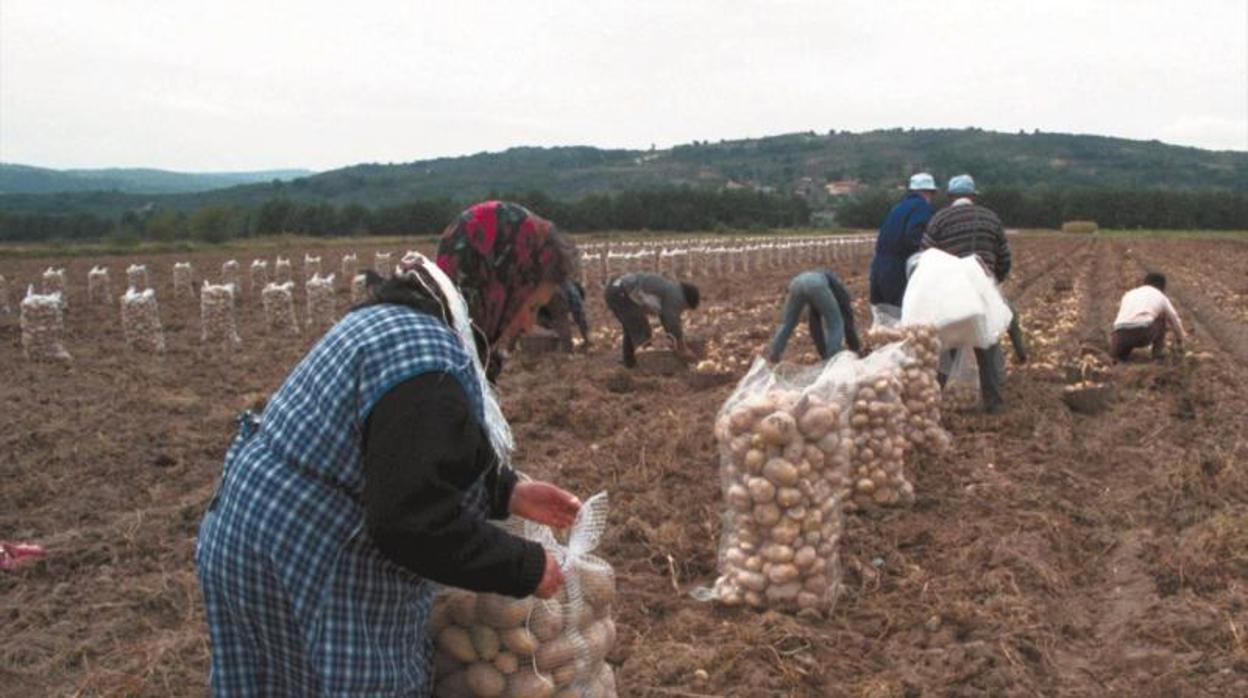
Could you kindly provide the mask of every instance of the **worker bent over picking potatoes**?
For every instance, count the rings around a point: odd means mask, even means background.
[[[570,280],[564,282],[553,295],[548,303],[540,309],[537,318],[538,325],[555,332],[559,341],[560,349],[565,352],[573,351],[572,327],[574,323],[586,348],[590,347],[590,329],[588,315],[585,305],[585,291],[579,282]]]
[[[821,358],[826,360],[842,350],[842,346],[846,345],[854,352],[860,351],[861,346],[853,315],[852,300],[846,287],[830,269],[821,269],[801,273],[791,280],[780,324],[771,342],[768,357],[772,363],[779,362],[803,311],[809,308],[809,329],[812,339]]]
[[[512,203],[488,202],[465,211],[440,239],[437,263],[410,252],[391,279],[373,278],[369,300],[341,319],[290,373],[258,418],[245,414],[226,458],[222,480],[200,527],[195,559],[212,643],[211,686],[218,696],[429,695],[432,689],[432,647],[426,627],[436,584],[518,597],[554,595],[564,581],[559,565],[541,546],[486,522],[510,514],[562,529],[573,523],[581,505],[575,496],[549,483],[520,481],[508,464],[513,440],[483,366],[496,348],[531,326],[535,314],[572,270],[574,249],[551,225]]]
[[[1181,321],[1173,305],[1165,294],[1166,278],[1162,273],[1148,272],[1145,277],[1142,285],[1123,294],[1110,337],[1110,354],[1116,361],[1126,362],[1135,349],[1151,345],[1152,357],[1157,360],[1164,356],[1166,334],[1170,331],[1174,332],[1176,345],[1181,348],[1184,342],[1185,334]]]
[[[657,314],[663,328],[676,344],[676,355],[686,363],[696,358],[684,339],[681,316],[686,309],[696,309],[700,301],[700,290],[692,284],[672,281],[654,273],[629,273],[609,280],[604,293],[606,304],[623,327],[623,364],[631,369],[636,366],[635,350],[650,343],[652,331],[648,315]]]
[[[976,188],[972,176],[963,174],[949,179],[947,191],[952,203],[934,215],[928,224],[923,239],[923,249],[935,248],[957,257],[976,257],[984,269],[1000,283],[1006,279],[1011,269],[1011,253],[1001,220],[993,211],[975,202]],[[994,343],[989,348],[974,348],[978,367],[982,406],[984,411],[991,414],[1004,410],[1003,384],[1005,377],[1004,357],[999,343]],[[1016,325],[1018,314],[1011,309],[1013,316],[1010,335],[1021,358],[1026,356],[1022,343],[1021,329]],[[939,377],[943,386],[953,365],[957,349],[942,355]]]

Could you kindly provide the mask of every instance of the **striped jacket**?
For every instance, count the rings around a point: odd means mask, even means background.
[[[1005,281],[1011,268],[1011,254],[1001,221],[993,211],[964,199],[965,203],[958,202],[936,213],[928,223],[923,239],[923,249],[936,248],[957,257],[977,256],[986,269],[995,276],[998,282]]]

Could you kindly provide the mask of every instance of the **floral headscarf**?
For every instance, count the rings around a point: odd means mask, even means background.
[[[533,214],[519,204],[497,201],[478,203],[466,210],[444,231],[437,250],[437,264],[459,288],[466,301],[473,320],[492,347],[497,342],[508,323],[538,286],[549,277],[549,270],[560,261],[559,245],[553,224]]]

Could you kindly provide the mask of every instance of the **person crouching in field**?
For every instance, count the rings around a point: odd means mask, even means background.
[[[211,637],[211,687],[217,696],[430,695],[433,670],[431,641],[426,626],[437,584],[516,597],[554,595],[564,582],[558,564],[542,547],[486,522],[510,514],[562,529],[573,523],[581,505],[574,495],[546,482],[521,482],[509,464],[513,440],[483,366],[491,351],[525,329],[573,266],[571,246],[551,225],[513,204],[490,202],[471,207],[443,234],[436,263],[413,253],[404,258],[394,277],[369,288],[372,300],[353,309],[326,334],[293,369],[258,418],[246,413],[226,457],[223,478],[200,526],[195,558]]]
[[[663,328],[676,344],[676,354],[682,361],[689,362],[696,358],[686,342],[682,328],[681,314],[686,310],[696,309],[700,302],[700,289],[689,283],[671,281],[660,275],[651,273],[629,273],[609,280],[604,293],[605,303],[623,327],[623,364],[631,369],[636,366],[635,350],[647,345],[653,336],[648,314],[658,315]]]
[[[585,348],[590,348],[590,327],[585,303],[586,293],[580,283],[573,281],[566,281],[559,288],[548,303],[540,309],[536,321],[541,327],[554,331],[558,337],[561,350],[568,353],[573,352],[572,331],[572,323],[576,325]]]
[[[787,299],[782,314],[781,323],[770,344],[768,359],[773,363],[779,362],[803,311],[809,307],[809,328],[812,339],[821,358],[827,360],[842,350],[842,345],[847,345],[853,352],[859,352],[861,348],[853,314],[852,301],[847,288],[829,268],[800,273],[790,281]]]
[[[1164,357],[1165,339],[1168,331],[1173,330],[1177,347],[1182,348],[1185,334],[1181,321],[1172,303],[1165,294],[1166,278],[1162,273],[1148,272],[1145,277],[1142,285],[1123,294],[1110,337],[1110,352],[1115,361],[1126,362],[1134,349],[1151,345],[1152,357],[1157,359]]]

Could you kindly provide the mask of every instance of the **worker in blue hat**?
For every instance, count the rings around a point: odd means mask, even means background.
[[[930,173],[920,172],[910,177],[907,195],[890,210],[880,227],[870,271],[869,300],[875,316],[900,317],[900,309],[907,284],[906,260],[919,251],[926,227],[934,212],[932,201],[937,189],[934,179]]]

